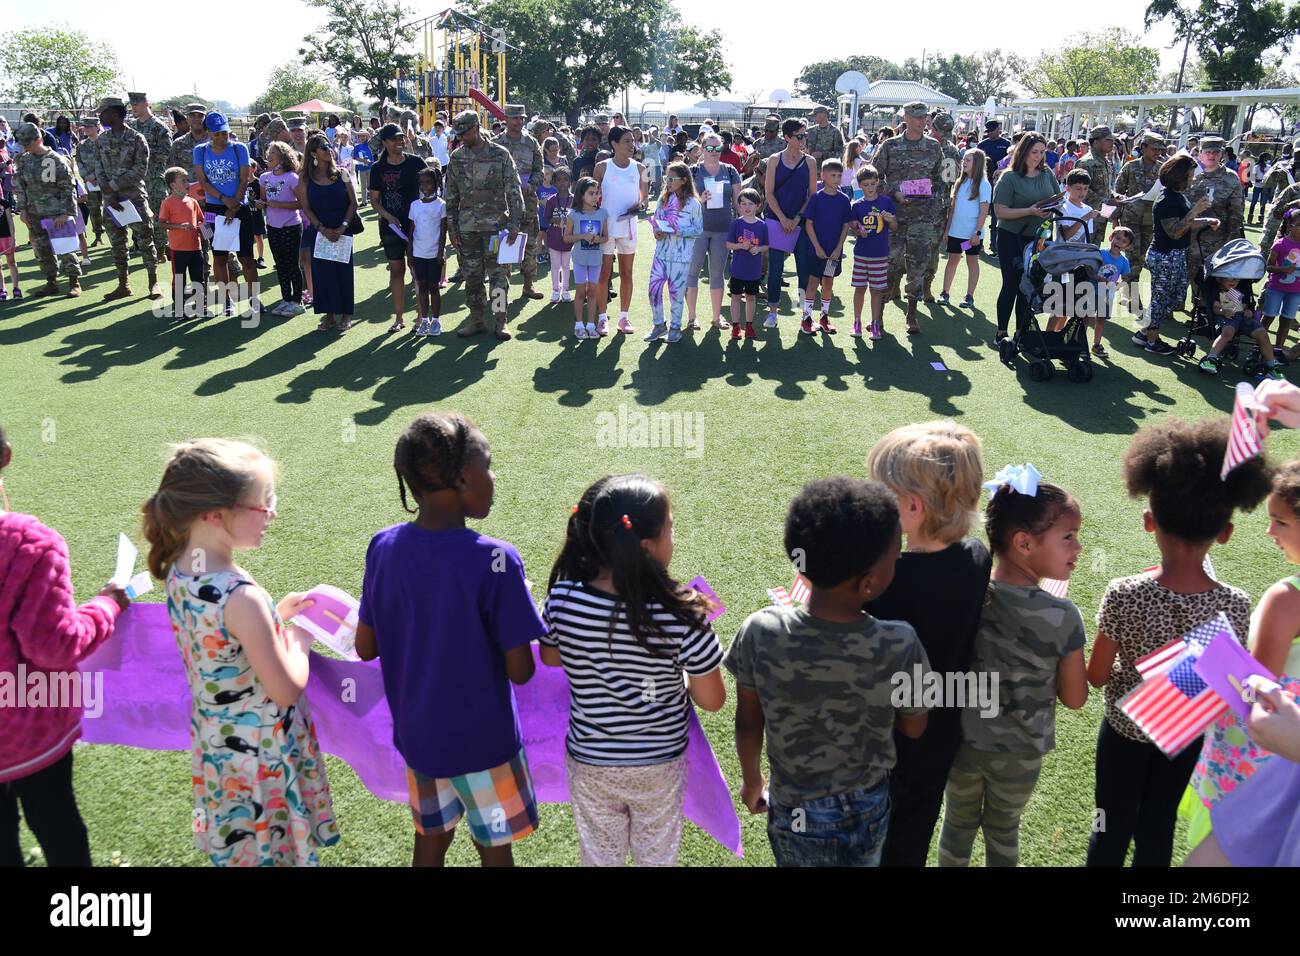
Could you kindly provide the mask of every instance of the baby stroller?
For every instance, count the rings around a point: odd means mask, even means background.
[[[1192,314],[1188,321],[1187,334],[1176,345],[1177,354],[1194,359],[1197,351],[1196,336],[1208,339],[1207,349],[1218,337],[1220,326],[1212,308],[1219,294],[1217,278],[1234,278],[1240,280],[1235,290],[1241,294],[1243,307],[1249,312],[1255,312],[1258,304],[1251,284],[1265,278],[1266,260],[1257,247],[1247,239],[1234,239],[1225,244],[1204,262],[1202,274],[1195,279]],[[1251,377],[1264,373],[1264,363],[1259,347],[1249,335],[1238,335],[1224,350],[1223,359],[1235,362],[1240,358],[1242,343],[1251,349],[1240,364],[1244,376]]]
[[[999,356],[1004,364],[1014,368],[1015,355],[1022,354],[1029,361],[1030,378],[1035,381],[1049,381],[1054,373],[1053,361],[1063,363],[1070,381],[1084,384],[1092,380],[1094,371],[1087,345],[1087,317],[1075,314],[1076,289],[1083,292],[1085,283],[1098,283],[1103,262],[1099,246],[1090,243],[1049,239],[1053,226],[1069,222],[1085,223],[1081,219],[1059,216],[1044,223],[1038,239],[1025,248],[1020,290],[1030,303],[1031,315],[1027,326],[999,342]],[[1060,331],[1044,331],[1037,320],[1049,297],[1059,298],[1064,293],[1069,299],[1068,320]],[[1096,300],[1098,291],[1095,286],[1085,292]]]

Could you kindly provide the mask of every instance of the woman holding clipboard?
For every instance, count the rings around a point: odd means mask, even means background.
[[[338,250],[329,247],[346,237],[351,242],[347,229],[357,210],[356,196],[350,177],[342,176],[335,162],[333,150],[325,136],[317,133],[308,140],[303,170],[296,192],[304,215],[308,219],[313,253],[311,268],[314,289],[313,306],[315,312],[324,316],[317,329],[323,331],[333,328],[343,332],[349,328],[354,310],[353,258],[349,247],[346,261],[328,257]]]

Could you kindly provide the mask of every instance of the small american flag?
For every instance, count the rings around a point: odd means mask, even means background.
[[[1237,638],[1225,614],[1221,613],[1214,618],[1194,628],[1187,635],[1134,662],[1144,681],[1120,702],[1120,709],[1169,757],[1176,755],[1199,736],[1209,724],[1226,711],[1227,705],[1195,671],[1194,664],[1213,638],[1223,631]]]
[[[792,601],[802,605],[806,605],[810,594],[810,587],[807,581],[801,574],[797,574],[789,590],[789,596]]]
[[[768,589],[767,593],[773,605],[783,607],[788,607],[792,605],[790,596],[786,588],[782,587],[777,587]]]
[[[1254,388],[1247,383],[1238,383],[1226,452],[1221,471],[1221,480],[1225,479],[1232,470],[1260,453],[1262,449],[1256,418],[1256,411],[1259,407],[1254,396]]]
[[[1040,580],[1039,587],[1043,590],[1057,598],[1063,600],[1067,598],[1069,587],[1069,583],[1068,579],[1064,580],[1050,579],[1045,579]]]

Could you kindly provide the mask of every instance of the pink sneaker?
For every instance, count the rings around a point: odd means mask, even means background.
[[[602,318],[598,320],[596,327],[596,332],[599,337],[603,337],[608,335],[608,318]]]
[[[634,334],[635,330],[626,316],[622,316],[619,320],[617,328],[620,333],[627,334]]]
[[[878,340],[882,338],[883,334],[883,329],[881,324],[873,321],[870,327],[870,336],[872,340]]]

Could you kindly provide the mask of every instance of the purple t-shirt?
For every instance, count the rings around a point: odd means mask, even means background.
[[[298,175],[290,171],[278,174],[270,172],[262,173],[258,178],[262,192],[262,198],[269,202],[289,202],[295,199],[294,191],[299,181]],[[281,228],[301,224],[302,220],[300,210],[275,208],[269,206],[266,210],[266,223],[268,227]]]
[[[1275,241],[1271,248],[1272,253],[1276,253],[1276,260],[1278,264],[1295,263],[1300,264],[1300,244],[1283,235]],[[1300,269],[1287,275],[1276,273],[1269,273],[1267,287],[1276,291],[1289,293],[1294,292],[1300,292]]]
[[[852,204],[850,199],[837,189],[829,192],[821,188],[810,198],[804,217],[813,224],[814,232],[824,253],[830,255],[838,244],[844,225],[850,221]]]
[[[762,256],[743,250],[733,250],[731,254],[730,274],[732,278],[747,281],[758,280],[761,276]],[[730,224],[727,241],[732,243],[757,241],[758,246],[767,245],[767,229],[765,221],[757,220],[753,223],[748,223],[738,217]]]
[[[870,200],[863,198],[852,205],[852,219],[861,225],[862,231],[856,239],[854,251],[855,257],[868,258],[886,258],[889,254],[889,225],[879,213],[896,213],[896,205],[890,197],[882,195]]]
[[[405,521],[374,534],[367,551],[358,620],[375,629],[385,690],[393,719],[394,745],[409,766],[428,776],[446,778],[489,769],[510,761],[522,747],[515,704],[505,665],[505,652],[540,638],[547,632],[526,584],[522,561],[513,545],[469,530],[429,531]]]

